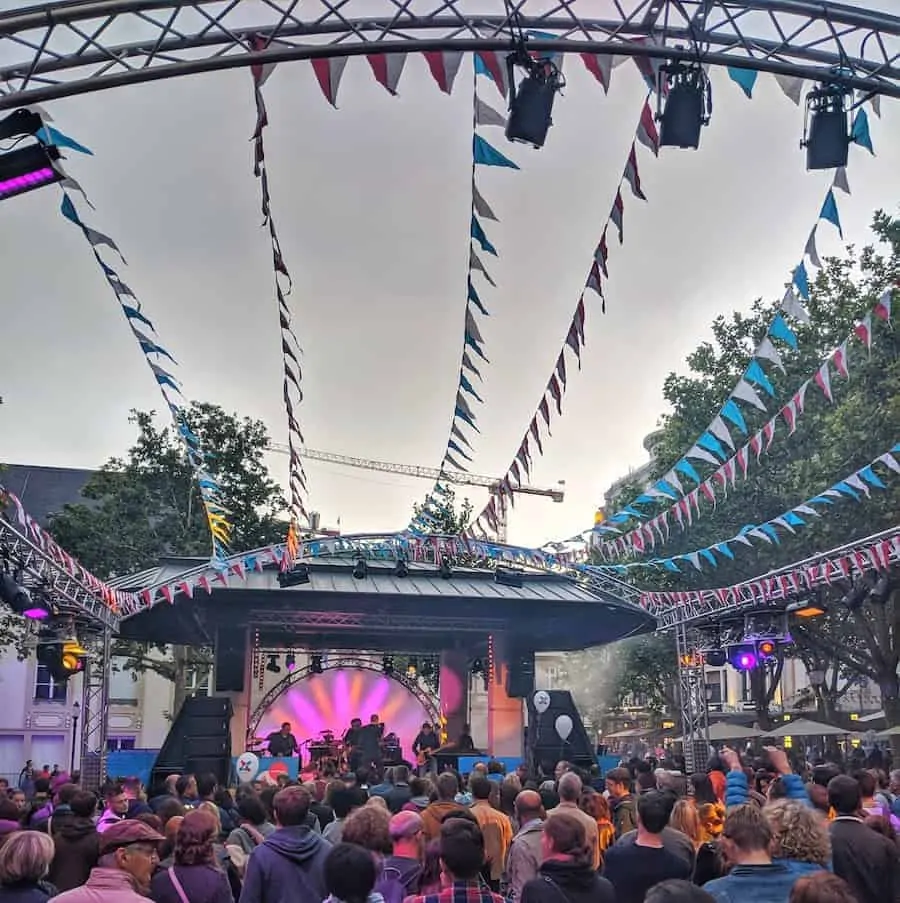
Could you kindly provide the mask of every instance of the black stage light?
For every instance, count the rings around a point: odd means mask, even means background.
[[[311,583],[308,565],[302,564],[298,564],[286,572],[279,572],[277,579],[280,587],[284,588]]]
[[[753,644],[741,644],[732,646],[727,649],[729,663],[737,670],[746,672],[754,670],[759,664],[759,659]]]
[[[668,87],[663,110],[658,116],[661,122],[660,146],[698,149],[702,127],[709,124],[712,107],[711,82],[701,66],[676,63],[663,66],[660,71],[660,79],[666,79]],[[659,90],[658,95],[662,103],[663,90]]]
[[[293,651],[289,651],[285,657],[285,665],[288,671],[294,671],[296,667],[296,659],[295,655]]]
[[[855,611],[861,607],[869,593],[870,589],[865,580],[861,579],[856,582],[842,599],[842,603],[848,607],[851,611]]]
[[[479,657],[473,660],[471,667],[471,673],[474,675],[483,674],[485,670],[483,661]]]
[[[32,620],[45,620],[51,615],[51,609],[47,602],[39,598],[34,598],[29,591],[18,583],[15,577],[8,573],[0,573],[0,600],[6,603],[15,613]]]
[[[59,150],[55,147],[35,144],[0,155],[0,201],[61,181],[65,176],[53,163],[60,158]]]
[[[525,43],[521,40],[507,57],[507,65],[510,97],[509,102],[509,115],[505,132],[507,139],[513,142],[527,143],[536,148],[543,148],[552,120],[552,108],[556,94],[565,86],[565,79],[556,64],[549,58],[534,59],[527,51]],[[514,76],[515,67],[521,67],[527,73],[517,87]]]
[[[270,654],[266,667],[266,671],[276,674],[281,673],[281,668],[278,661],[278,655],[274,654]]]
[[[801,146],[807,149],[807,170],[824,170],[847,166],[851,139],[849,124],[849,104],[852,100],[852,92],[837,85],[824,85],[809,92],[806,101],[806,121]]]
[[[725,650],[720,648],[718,649],[711,649],[705,650],[703,654],[706,665],[710,667],[723,667],[727,661],[727,654]]]
[[[439,572],[441,578],[447,580],[451,579],[453,574],[450,562],[445,558],[440,561]]]
[[[64,640],[59,637],[55,630],[43,630],[38,641],[36,656],[39,663],[45,666],[48,672],[55,682],[64,683],[72,676],[84,670],[87,652],[73,636]]]
[[[315,674],[322,674],[324,670],[323,665],[323,658],[321,654],[312,654],[310,661],[310,673]]]
[[[394,674],[394,667],[393,656],[384,654],[382,662],[382,670],[385,675],[390,676]]]
[[[361,580],[366,579],[368,572],[368,568],[366,560],[361,557],[356,560],[352,573],[352,576],[356,579]]]
[[[775,658],[776,652],[776,643],[772,640],[766,639],[758,642],[757,648],[759,656],[761,660],[770,660]]]
[[[518,568],[510,568],[498,567],[495,571],[495,581],[498,585],[502,585],[517,588],[522,588],[524,580],[524,571]]]
[[[394,576],[401,578],[405,578],[409,576],[409,568],[408,563],[405,558],[398,558],[395,565],[394,572]]]

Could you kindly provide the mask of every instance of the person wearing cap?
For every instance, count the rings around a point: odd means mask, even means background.
[[[153,872],[158,862],[158,845],[164,840],[163,836],[142,821],[127,819],[109,825],[100,836],[98,865],[92,869],[84,885],[58,895],[54,900],[64,903],[145,903]]]
[[[392,816],[389,827],[393,848],[392,854],[383,860],[382,877],[392,877],[397,879],[405,888],[405,896],[418,894],[422,874],[425,845],[424,825],[421,817],[417,812],[403,811]]]

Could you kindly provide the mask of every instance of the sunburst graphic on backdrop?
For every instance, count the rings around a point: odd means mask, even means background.
[[[263,737],[278,729],[285,720],[291,723],[293,734],[301,744],[319,737],[323,731],[330,730],[340,739],[354,717],[367,723],[371,715],[378,713],[388,732],[394,732],[400,740],[404,758],[412,760],[411,746],[423,722],[432,720],[424,706],[399,682],[379,673],[363,669],[327,669],[323,674],[306,676],[285,690],[260,719],[257,735]],[[309,760],[305,746],[303,752],[304,761]]]

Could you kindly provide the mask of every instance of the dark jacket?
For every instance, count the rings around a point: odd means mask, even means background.
[[[384,859],[382,867],[382,872],[375,886],[375,890],[381,892],[381,886],[386,880],[397,879],[403,886],[407,896],[418,894],[422,872],[422,865],[416,860],[404,857],[391,856]]]
[[[299,900],[320,901],[325,899],[328,895],[324,877],[324,861],[331,848],[327,841],[306,827],[293,826],[278,829],[262,844],[255,849],[249,860],[239,903],[295,903]]]
[[[629,832],[636,829],[635,801],[633,795],[629,794],[618,799],[613,803],[612,810],[612,821],[616,830],[616,836],[620,837]]]
[[[572,862],[550,860],[541,864],[539,877],[525,883],[522,892],[521,903],[562,903],[561,895],[571,903],[615,903],[615,892],[611,883],[597,874],[590,862],[579,864]]]
[[[385,800],[391,813],[396,814],[402,810],[405,804],[409,802],[412,798],[412,792],[408,784],[404,783],[400,783],[393,786],[385,796]]]
[[[56,889],[45,882],[21,882],[13,885],[0,885],[0,902],[5,903],[45,903],[48,899],[56,894]]]
[[[73,815],[60,823],[54,816],[52,823],[55,851],[48,877],[61,893],[83,885],[88,879],[91,869],[96,866],[99,856],[99,836],[92,819]]]
[[[858,819],[850,817],[839,817],[831,823],[830,830],[833,872],[849,884],[859,903],[900,903],[900,864],[897,847],[892,841],[871,829]]]
[[[788,867],[786,863],[777,861],[767,865],[740,865],[733,867],[727,875],[704,884],[703,889],[713,896],[718,903],[744,903],[751,900],[755,903],[788,903],[793,886],[802,872]]]
[[[176,878],[180,883],[190,903],[233,903],[232,891],[226,873],[215,866],[206,864],[184,866],[173,866]],[[151,880],[151,896],[155,903],[183,903],[173,883],[168,869],[158,871]]]

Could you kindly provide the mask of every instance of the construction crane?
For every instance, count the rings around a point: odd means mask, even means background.
[[[435,468],[367,459],[308,448],[303,448],[298,451],[302,458],[356,468],[403,475],[433,481],[441,479],[449,483],[489,488],[491,495],[499,498],[500,478],[451,470],[440,470]],[[553,489],[528,485],[512,486],[513,492],[518,494],[549,498],[556,503],[563,503],[565,493],[565,481],[561,479]],[[497,510],[501,513],[497,530],[500,542],[506,542],[506,528],[505,505],[498,505]],[[289,454],[289,447],[285,444],[269,442],[269,450],[282,454]]]

